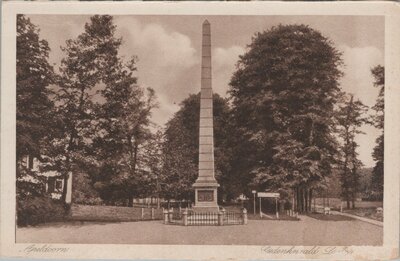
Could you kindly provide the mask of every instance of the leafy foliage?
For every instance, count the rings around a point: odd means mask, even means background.
[[[361,161],[358,158],[358,154],[356,150],[359,145],[355,142],[356,135],[364,133],[359,130],[363,124],[368,123],[368,115],[367,117],[368,108],[359,100],[355,100],[351,94],[349,98],[343,96],[342,104],[339,107],[336,115],[338,134],[342,141],[342,145],[339,147],[340,158],[339,169],[341,174],[342,192],[342,196],[347,202],[347,208],[350,208],[350,201],[352,201],[352,207],[354,208],[356,194],[359,190],[360,170],[363,165]]]
[[[50,122],[54,105],[50,98],[52,92],[49,86],[53,83],[55,78],[52,66],[48,63],[48,58],[50,50],[48,42],[39,38],[39,30],[28,18],[23,15],[17,15],[17,57],[16,55],[17,86],[16,90],[17,94],[17,160],[23,156],[28,155],[35,157],[40,158],[43,138],[48,135]]]
[[[67,211],[65,207],[62,202],[54,200],[49,197],[45,197],[41,196],[39,197],[35,196],[31,196],[17,201],[17,224],[20,226],[32,225],[36,225],[40,223],[52,222],[57,221],[64,221],[65,217]]]
[[[149,172],[145,163],[146,151],[151,144],[152,134],[149,130],[151,111],[156,105],[154,91],[149,88],[145,90],[137,84],[137,80],[134,74],[136,70],[134,56],[126,63],[117,55],[122,39],[115,37],[115,27],[110,16],[92,16],[90,24],[86,24],[84,33],[75,40],[68,40],[66,50],[68,59],[64,59],[63,66],[64,83],[62,87],[64,91],[61,97],[65,116],[65,125],[69,131],[69,136],[63,139],[68,141],[68,152],[75,167],[82,168],[89,174],[95,188],[99,193],[100,197],[108,203],[123,199],[130,199],[131,206],[133,196],[142,196],[148,184],[154,184],[150,180]],[[65,167],[71,171],[70,166]]]
[[[384,173],[384,120],[384,84],[385,80],[384,73],[384,67],[379,65],[374,67],[371,71],[375,79],[374,86],[379,89],[379,94],[373,109],[376,113],[374,117],[375,126],[382,130],[382,134],[376,139],[376,145],[372,153],[373,159],[377,162],[373,170],[373,174],[372,181],[374,185],[374,191],[379,195],[379,199],[383,197]]]
[[[87,173],[73,173],[75,174],[71,177],[73,178],[72,184],[73,182],[73,186],[72,197],[73,203],[79,204],[90,205],[99,205],[103,203],[103,202],[98,194],[98,192],[94,189],[93,184],[93,182],[89,177]]]
[[[46,179],[42,176],[40,176],[38,171],[33,169],[33,159],[36,158],[42,161],[46,161],[41,155],[49,145],[47,137],[52,134],[52,127],[54,112],[54,104],[50,97],[53,94],[50,87],[54,83],[55,77],[52,66],[49,64],[48,59],[50,49],[47,42],[39,37],[39,30],[28,18],[23,15],[17,15],[17,35],[16,39],[17,43],[16,66],[17,77],[16,78],[17,109],[16,116],[16,152],[17,156],[16,169],[16,195],[18,206],[17,216],[20,223],[25,223],[29,222],[27,214],[30,210],[25,209],[27,202],[32,198],[37,198],[40,202],[45,196],[45,185]]]
[[[150,124],[151,110],[157,106],[155,99],[155,94],[153,90],[149,88],[146,90],[136,84],[136,79],[132,74],[136,70],[134,58],[128,64],[124,65],[120,61],[112,67],[113,71],[109,72],[105,80],[106,88],[101,92],[106,101],[99,108],[98,122],[93,143],[94,154],[99,164],[98,174],[95,178],[97,181],[95,185],[104,199],[129,199],[129,204],[131,207],[133,197],[146,196],[156,188],[148,186],[155,184],[148,162],[153,154],[149,153],[158,144],[153,141],[154,137],[149,128]]]
[[[261,190],[267,189],[272,190],[283,189],[287,191],[297,186],[314,187],[322,181],[331,173],[331,166],[335,161],[336,145],[333,116],[339,90],[338,78],[343,74],[338,68],[341,63],[340,53],[335,49],[329,39],[323,36],[319,32],[304,25],[280,25],[264,32],[256,34],[248,48],[248,52],[241,56],[230,84],[235,124],[242,134],[243,147],[253,155],[249,157],[239,150],[236,154],[241,153],[239,157],[244,161],[243,167],[234,169],[253,178],[253,185]]]
[[[90,22],[85,24],[85,31],[75,39],[66,40],[66,46],[62,48],[66,56],[62,61],[60,70],[61,74],[60,78],[58,82],[59,88],[56,93],[58,121],[58,135],[53,141],[54,145],[49,153],[53,159],[52,168],[62,174],[64,181],[64,186],[61,200],[65,200],[69,173],[74,170],[79,172],[89,158],[86,150],[91,139],[92,127],[93,121],[95,117],[95,105],[93,101],[96,87],[102,83],[104,76],[110,73],[117,60],[117,50],[122,40],[114,37],[115,27],[112,22],[112,17],[106,15],[102,16],[97,15],[90,17]]]
[[[17,200],[24,200],[28,197],[33,196],[37,197],[45,195],[45,184],[46,180],[45,177],[38,175],[38,172],[33,170],[29,168],[25,165],[18,161],[17,167],[16,190],[16,194]]]

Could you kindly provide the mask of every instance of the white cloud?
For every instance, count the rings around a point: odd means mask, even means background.
[[[379,64],[384,65],[384,56],[383,52],[375,47],[370,46],[359,48],[354,48],[346,46],[342,46],[338,48],[343,52],[343,58],[345,65],[344,70],[345,74],[341,82],[342,84],[342,88],[347,92],[352,93],[368,106],[372,106],[375,102],[378,92],[377,88],[373,88],[373,77],[370,69]]]
[[[234,73],[236,64],[239,59],[239,55],[244,54],[245,50],[243,47],[234,45],[228,48],[215,48],[213,54],[213,76],[214,80],[213,85],[214,92],[215,92],[225,97],[228,86],[233,73]]]
[[[362,101],[367,106],[372,107],[375,103],[378,93],[378,89],[373,86],[374,79],[371,73],[371,68],[379,64],[384,66],[384,56],[383,52],[375,47],[370,46],[353,48],[348,46],[340,46],[339,50],[343,52],[343,58],[345,66],[344,71],[345,74],[341,82],[342,87],[346,92],[354,94],[354,96]],[[374,147],[375,147],[375,140],[380,134],[380,130],[370,126],[365,125],[360,128],[366,134],[361,134],[357,135],[356,140],[360,146],[358,150],[359,154],[359,157],[366,166],[370,167],[375,165],[371,155]]]
[[[123,36],[123,44],[119,52],[126,57],[134,55],[138,55],[138,78],[141,85],[155,89],[159,103],[159,109],[155,110],[153,114],[153,119],[155,123],[162,125],[168,120],[179,107],[177,105],[183,97],[187,96],[189,89],[185,85],[188,83],[183,80],[194,67],[199,65],[200,58],[189,37],[176,31],[170,30],[158,24],[141,24],[135,18],[129,17],[118,17],[115,21],[118,29],[118,33]]]
[[[45,39],[49,44],[51,50],[49,54],[49,61],[51,65],[55,65],[54,68],[59,73],[59,67],[61,64],[61,60],[65,55],[60,46],[66,47],[66,40],[75,38],[84,31],[84,23],[87,18],[81,17],[74,19],[61,19],[57,16],[31,15],[27,15],[35,25],[38,25],[40,30],[39,35],[41,39]]]
[[[381,134],[381,130],[375,128],[375,127],[368,125],[364,125],[361,130],[366,133],[364,135],[360,134],[356,136],[356,141],[359,146],[360,147],[356,150],[359,154],[359,159],[363,162],[366,167],[371,167],[375,166],[375,163],[372,157],[373,148],[376,146],[376,138]]]

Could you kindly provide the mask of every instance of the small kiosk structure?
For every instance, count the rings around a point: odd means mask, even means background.
[[[279,196],[280,198],[280,193],[272,192],[259,192],[258,191],[257,196],[259,199],[259,206],[260,218],[262,218],[264,214],[264,216],[269,216],[262,212],[261,204],[262,202],[262,198],[275,198],[275,202],[276,218],[279,219],[278,202]]]

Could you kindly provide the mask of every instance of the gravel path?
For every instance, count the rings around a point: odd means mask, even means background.
[[[281,221],[249,220],[248,225],[195,227],[187,227],[175,225],[165,225],[158,221],[114,223],[61,223],[49,224],[36,227],[17,228],[17,243],[93,243],[100,244],[104,243],[123,244],[197,244],[220,245],[339,245],[382,245],[384,228],[360,221],[322,221],[305,216],[301,216],[301,221]]]

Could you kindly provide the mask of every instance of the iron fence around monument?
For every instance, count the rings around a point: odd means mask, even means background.
[[[179,221],[179,223],[182,221],[183,217],[182,215],[183,211],[173,211],[172,216],[173,220],[178,221]]]
[[[190,209],[182,210],[184,209],[171,209],[165,213],[168,215],[168,224],[176,225],[193,226],[206,226],[229,225],[240,225],[245,224],[245,218],[243,213],[233,212],[224,210],[219,212],[196,212]]]
[[[205,225],[206,226],[215,225],[219,225],[218,220],[218,212],[200,212],[202,213],[196,212],[189,212],[188,214],[187,221],[187,225],[194,226],[201,226]]]
[[[223,218],[224,216],[224,225],[239,225],[244,224],[243,214],[242,213],[232,212],[225,212]]]

